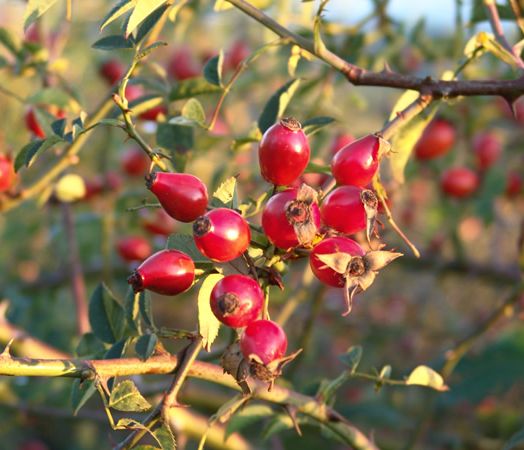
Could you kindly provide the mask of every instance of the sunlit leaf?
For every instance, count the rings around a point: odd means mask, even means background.
[[[133,412],[145,411],[150,409],[151,407],[150,403],[142,396],[133,381],[129,380],[124,380],[114,387],[111,393],[109,401],[109,407],[120,411]]]
[[[223,274],[211,274],[206,277],[201,284],[198,295],[198,318],[199,332],[203,339],[203,345],[205,349],[209,351],[212,344],[218,335],[220,323],[213,313],[210,306],[210,295],[213,288],[218,281],[223,278]]]
[[[449,390],[448,386],[445,384],[443,379],[441,375],[429,367],[422,365],[417,367],[411,372],[406,381],[406,385],[416,385],[428,387],[440,391],[445,391]]]
[[[266,104],[258,121],[259,130],[263,133],[270,127],[283,115],[289,103],[300,83],[300,79],[295,79],[288,82],[277,90],[270,98]]]

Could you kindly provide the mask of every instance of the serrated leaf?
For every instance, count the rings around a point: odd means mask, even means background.
[[[228,423],[225,432],[224,440],[227,441],[227,438],[232,434],[240,431],[254,423],[259,423],[264,418],[273,416],[274,412],[270,406],[266,405],[248,405],[232,417]]]
[[[52,147],[58,143],[63,142],[62,138],[56,135],[52,135],[45,139],[38,139],[31,142],[22,148],[17,155],[14,164],[15,170],[17,173],[22,166],[31,167],[38,157],[46,150]]]
[[[516,61],[514,56],[504,47],[499,43],[493,34],[484,32],[479,32],[477,36],[477,40],[480,45],[499,59],[509,65],[516,67]]]
[[[203,339],[203,345],[206,350],[210,351],[211,346],[218,334],[220,323],[211,310],[210,301],[210,295],[213,288],[218,281],[224,277],[222,274],[211,274],[204,279],[200,287],[198,294],[198,321],[199,333]]]
[[[106,51],[110,51],[120,49],[131,49],[135,46],[131,39],[127,39],[123,36],[119,35],[111,35],[102,38],[98,40],[94,43],[92,45],[93,48]]]
[[[148,334],[140,337],[137,341],[135,345],[135,350],[140,359],[147,360],[154,352],[156,345],[158,341],[158,337],[154,334]]]
[[[362,356],[363,350],[361,346],[351,346],[345,354],[339,356],[339,358],[349,369],[353,374],[358,367]]]
[[[105,351],[105,346],[93,333],[89,332],[81,336],[80,340],[77,345],[75,351],[75,356],[87,359],[95,359],[101,355],[103,355]]]
[[[105,285],[99,284],[96,288],[91,297],[89,305],[89,320],[93,331],[96,336],[104,342],[112,344],[116,343],[123,335],[125,328],[125,313],[122,307],[116,300],[111,292]]]
[[[392,150],[389,154],[389,163],[393,177],[398,183],[404,183],[404,173],[405,167],[414,148],[422,133],[437,111],[437,107],[433,107],[426,110],[424,114],[419,114],[403,125],[400,129],[390,140]],[[401,111],[418,98],[419,92],[409,90],[403,93],[395,105],[390,116],[390,120],[396,117],[397,113]]]
[[[55,4],[57,0],[29,0],[24,14],[24,31],[42,15],[51,7]]]
[[[440,374],[429,367],[424,365],[422,365],[417,367],[411,372],[406,381],[406,385],[416,385],[428,387],[434,389],[438,391],[445,391],[449,390],[448,386],[444,382],[443,378]]]
[[[230,177],[221,184],[213,194],[212,199],[212,206],[221,207],[231,208],[235,209],[238,205],[237,190],[236,191],[237,181],[236,177]]]
[[[307,120],[302,123],[302,127],[305,134],[309,136],[313,135],[321,129],[326,126],[336,121],[334,118],[327,116],[318,116],[320,117],[315,117]]]
[[[203,107],[199,101],[194,98],[192,98],[186,102],[182,109],[182,116],[188,120],[202,127],[205,127],[206,116]]]
[[[142,396],[133,381],[129,380],[124,380],[114,387],[111,393],[109,401],[109,407],[120,411],[131,412],[137,412],[149,410],[151,407],[150,403]]]
[[[136,0],[120,0],[108,13],[103,19],[100,28],[101,31],[107,26],[114,21],[120,17],[128,11],[133,8],[136,3]]]
[[[224,55],[223,50],[220,50],[219,54],[209,59],[205,65],[203,71],[204,78],[210,83],[217,86],[222,86],[222,77],[223,63]]]
[[[258,121],[258,126],[261,132],[263,133],[276,122],[278,118],[282,117],[291,99],[300,83],[300,79],[293,79],[288,82],[278,89],[270,98],[266,104]]]
[[[204,77],[198,77],[194,78],[188,79],[175,84],[168,98],[172,101],[194,97],[198,95],[204,95],[221,92],[223,88],[210,83]]]
[[[161,444],[162,450],[176,450],[176,443],[175,438],[170,428],[166,423],[162,423],[162,425],[156,429],[153,433],[159,443]]]
[[[75,380],[73,383],[71,397],[71,402],[73,410],[73,415],[76,416],[78,412],[92,396],[97,390],[94,380],[88,380],[84,381],[80,380]]]
[[[175,152],[187,153],[194,145],[194,129],[191,127],[168,123],[159,123],[157,128],[156,137],[157,145],[165,149]]]
[[[166,0],[137,0],[135,7],[127,23],[125,35],[128,36],[136,29],[141,22],[142,22],[159,7],[166,3]]]
[[[319,8],[314,18],[313,30],[314,38],[314,46],[315,54],[320,54],[326,50],[326,46],[322,40],[321,33],[322,15],[323,11],[329,0],[321,0]]]
[[[198,250],[196,246],[192,235],[182,234],[177,233],[169,237],[168,244],[168,249],[176,249],[181,251],[185,253],[192,258],[195,264],[204,263],[211,263],[211,261],[204,257]]]

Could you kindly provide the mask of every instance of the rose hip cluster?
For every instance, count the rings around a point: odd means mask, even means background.
[[[225,263],[240,257],[248,249],[251,239],[251,232],[248,222],[236,211],[226,208],[219,208],[208,210],[208,194],[206,186],[200,179],[190,174],[154,172],[146,176],[146,186],[157,198],[166,213],[178,221],[188,223],[193,222],[193,235],[195,244],[201,253],[211,260],[220,263]],[[273,321],[260,319],[265,296],[258,282],[249,276],[237,274],[226,276],[215,285],[210,296],[210,306],[217,319],[225,325],[237,329],[242,329],[239,345],[244,358],[244,363],[253,367],[253,374],[271,382],[280,372],[281,362],[288,360],[284,357],[287,347],[287,338],[281,327]],[[162,295],[176,295],[188,290],[195,281],[195,265],[191,257],[179,250],[165,249],[147,257],[127,280],[136,293],[146,289]],[[138,259],[151,251],[141,240],[138,245],[128,239],[120,242],[120,253],[125,255],[127,260]]]
[[[368,135],[358,140],[351,141],[335,153],[331,165],[332,174],[338,186],[323,198],[319,207],[319,193],[305,183],[298,187],[288,188],[273,195],[267,203],[262,214],[262,226],[265,234],[274,246],[286,250],[301,246],[310,249],[310,265],[317,278],[325,284],[344,289],[347,306],[346,315],[351,311],[353,297],[356,292],[367,290],[379,270],[401,254],[383,251],[365,251],[359,244],[346,236],[365,230],[368,240],[373,232],[378,203],[375,193],[368,188],[377,172],[382,152],[387,151],[388,145],[379,135]],[[310,150],[307,138],[299,122],[293,118],[284,118],[265,132],[260,143],[259,158],[261,173],[264,179],[276,186],[287,186],[294,183],[303,173],[310,159]]]

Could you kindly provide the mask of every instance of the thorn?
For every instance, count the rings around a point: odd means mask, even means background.
[[[512,112],[513,118],[517,119],[517,115],[516,102],[518,98],[510,97],[503,97],[511,112]]]
[[[300,437],[302,437],[302,432],[300,428],[299,424],[297,420],[297,407],[289,405],[285,405],[284,409],[285,409],[288,415],[291,419],[295,430]]]
[[[392,70],[388,62],[386,61],[384,61],[384,67],[382,71],[384,73],[392,73]]]
[[[11,338],[4,349],[0,356],[5,357],[11,357],[10,350],[11,346],[13,343],[15,339],[16,338]]]

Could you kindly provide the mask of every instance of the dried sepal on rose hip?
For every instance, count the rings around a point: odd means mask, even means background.
[[[266,235],[273,245],[280,248],[286,249],[298,246],[304,246],[310,244],[314,239],[320,225],[320,213],[318,205],[318,192],[306,184],[302,184],[299,189],[293,188],[277,193],[269,200],[264,209],[262,216],[262,226]]]
[[[344,278],[344,297],[346,302],[347,310],[341,315],[346,316],[351,312],[354,296],[358,293],[367,290],[373,283],[379,270],[385,267],[395,259],[403,255],[402,253],[380,250],[368,251],[364,256],[350,254],[342,251],[338,251],[328,254],[315,254],[316,258],[326,266],[319,267],[322,269],[330,269]]]
[[[268,388],[271,390],[275,380],[281,375],[283,367],[294,359],[300,353],[301,349],[290,355],[285,355],[287,348],[287,337],[283,329],[276,323],[270,320],[257,320],[249,324],[245,329],[240,339],[240,349],[245,359],[249,365],[249,373],[255,378],[269,384]]]

